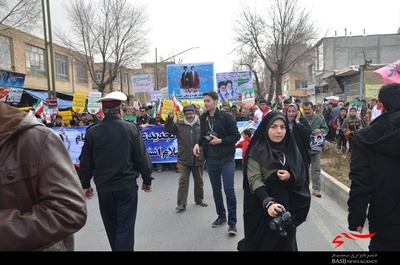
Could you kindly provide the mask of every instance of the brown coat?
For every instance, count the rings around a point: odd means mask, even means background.
[[[185,121],[178,121],[174,122],[172,118],[167,118],[165,125],[165,131],[171,134],[176,135],[178,144],[178,163],[188,166],[199,166],[204,164],[204,154],[202,146],[201,148],[199,156],[194,156],[193,151],[194,146],[200,138],[200,123],[199,119],[191,126],[183,122]]]
[[[24,112],[0,102],[0,247],[0,251],[60,250],[74,251],[74,241],[73,234],[79,230],[85,225],[87,216],[86,200],[77,174],[68,152],[59,135],[52,130],[37,122],[33,114]]]

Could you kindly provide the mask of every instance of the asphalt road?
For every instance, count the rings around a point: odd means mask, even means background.
[[[178,174],[174,170],[164,171],[160,173],[154,172],[153,192],[147,193],[140,190],[139,195],[139,204],[136,224],[135,251],[230,251],[236,252],[237,242],[243,238],[243,225],[242,210],[243,204],[242,177],[241,170],[237,169],[235,175],[235,187],[237,198],[237,213],[238,221],[237,226],[238,232],[236,236],[230,236],[226,233],[229,226],[225,225],[218,228],[212,228],[211,224],[217,217],[213,201],[211,187],[207,172],[204,173],[205,191],[205,201],[209,203],[209,207],[202,207],[195,204],[193,196],[193,182],[191,178],[187,210],[182,212],[175,212],[178,180]],[[336,203],[332,197],[322,193],[322,198],[312,197],[311,208],[306,222],[299,226],[297,236],[299,251],[310,252],[368,251],[369,239],[350,239],[345,237],[343,233],[347,232],[347,211]],[[86,225],[75,235],[75,251],[110,251],[109,245],[99,212],[97,194],[95,196],[87,201],[88,207],[88,219]],[[342,245],[336,248],[337,244],[331,243],[336,237],[343,241]]]

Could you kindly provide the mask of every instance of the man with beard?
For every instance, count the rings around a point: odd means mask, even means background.
[[[194,185],[194,199],[196,204],[207,208],[208,204],[204,202],[203,175],[204,155],[202,149],[199,156],[194,156],[192,152],[194,146],[200,137],[200,123],[199,118],[195,113],[195,109],[193,105],[188,105],[183,108],[183,112],[184,116],[182,121],[178,121],[174,122],[174,111],[170,112],[164,126],[166,131],[171,134],[176,135],[178,143],[179,180],[177,196],[177,205],[176,210],[180,212],[186,210],[187,201],[189,186],[189,181],[190,173],[193,173]]]

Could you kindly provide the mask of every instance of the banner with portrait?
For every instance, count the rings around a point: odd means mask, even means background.
[[[213,63],[192,63],[188,64],[175,64],[167,65],[167,71],[168,95],[170,100],[173,94],[180,101],[190,101],[191,104],[197,101],[203,101],[203,93],[205,92],[214,90],[214,67]]]
[[[318,151],[322,151],[324,146],[325,140],[326,135],[322,134],[314,135],[314,134],[310,136],[311,140],[310,144],[311,150]]]
[[[216,73],[216,80],[219,98],[220,101],[228,101],[233,104],[239,103],[248,103],[254,106],[254,101],[255,97],[252,79],[252,71],[242,71],[240,72],[232,72]]]

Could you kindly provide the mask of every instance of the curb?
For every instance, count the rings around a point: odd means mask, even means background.
[[[321,182],[322,190],[328,195],[336,200],[339,206],[340,205],[344,210],[348,211],[347,201],[349,197],[349,191],[350,189],[342,183],[337,180],[329,175],[325,171],[321,170]]]

